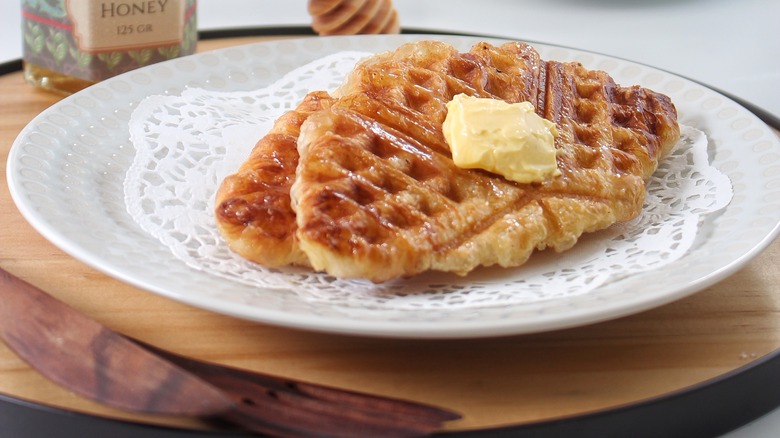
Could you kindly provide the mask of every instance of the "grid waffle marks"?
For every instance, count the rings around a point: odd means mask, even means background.
[[[530,201],[527,189],[485,172],[459,169],[452,162],[440,128],[446,113],[446,103],[457,93],[485,95],[484,86],[495,69],[478,63],[479,58],[455,56],[450,63],[431,62],[439,71],[413,65],[373,61],[360,73],[353,76],[349,95],[342,98],[332,109],[313,116],[307,124],[322,126],[321,135],[308,145],[299,178],[317,186],[307,188],[310,211],[303,207],[298,210],[301,239],[323,242],[334,251],[353,254],[376,254],[377,248],[390,243],[399,247],[414,246],[423,259],[422,269],[427,269],[432,259],[467,242]],[[468,261],[468,270],[480,262]],[[455,76],[453,69],[466,79]],[[523,213],[538,215],[538,211]]]
[[[643,105],[616,99],[618,87],[605,73],[587,71],[578,64],[544,63],[525,46],[514,44],[498,48],[480,43],[465,55],[435,47],[432,60],[419,57],[424,48],[400,62],[394,54],[382,55],[359,67],[345,88],[350,91],[329,110],[316,114],[307,123],[320,124],[319,134],[313,134],[301,165],[309,170],[297,174],[308,195],[300,196],[299,223],[301,241],[317,242],[348,263],[365,264],[367,274],[402,257],[409,258],[401,276],[436,267],[463,273],[480,264],[520,264],[534,248],[555,247],[563,250],[573,245],[582,232],[604,228],[617,220],[631,219],[641,210],[644,194],[642,168],[635,157],[614,145],[617,136],[641,149],[647,140],[638,140],[646,131],[614,124],[612,108],[630,107],[621,111],[642,111]],[[446,114],[446,103],[459,93],[543,102],[544,115],[559,124],[559,162],[563,175],[540,184],[515,184],[487,172],[456,168],[440,129]],[[495,244],[496,240],[509,240],[512,245]],[[614,170],[628,162],[623,173]],[[374,265],[364,258],[377,258]]]

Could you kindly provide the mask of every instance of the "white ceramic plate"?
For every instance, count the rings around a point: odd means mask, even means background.
[[[294,68],[331,53],[347,50],[376,52],[392,49],[407,41],[437,38],[466,51],[477,39],[471,37],[394,35],[295,39],[261,43],[214,51],[150,66],[103,82],[59,102],[35,118],[20,134],[9,155],[7,172],[11,194],[22,214],[41,234],[69,254],[114,277],[166,297],[220,313],[268,323],[328,332],[380,336],[436,338],[489,336],[528,333],[582,325],[639,312],[684,297],[728,276],[766,247],[780,231],[780,142],[771,130],[747,110],[723,96],[693,82],[653,68],[589,52],[534,43],[544,59],[582,62],[587,68],[607,70],[619,84],[640,84],[671,96],[677,107],[681,123],[700,129],[708,135],[712,164],[731,178],[735,194],[729,206],[704,222],[694,247],[678,261],[659,269],[610,283],[586,294],[562,299],[498,307],[441,309],[437,312],[350,307],[301,300],[296,294],[253,288],[187,267],[159,242],[139,228],[126,212],[122,183],[135,152],[128,136],[128,121],[135,105],[150,94],[178,94],[185,86],[225,91],[249,90],[267,85]]]

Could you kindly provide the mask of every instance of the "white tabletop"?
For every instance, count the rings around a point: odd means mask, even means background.
[[[759,108],[775,118],[780,119],[780,41],[780,1],[771,0],[500,0],[394,0],[404,28],[446,31],[498,36],[554,44],[597,52],[650,65],[700,82]],[[305,0],[200,0],[198,14],[199,27],[204,30],[255,26],[306,25],[310,23]],[[0,8],[0,63],[21,58],[20,1],[5,0]],[[729,438],[776,436],[780,433],[780,408],[754,422],[728,434]]]

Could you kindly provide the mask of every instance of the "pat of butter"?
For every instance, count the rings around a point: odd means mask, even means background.
[[[446,140],[450,147],[453,159],[457,166],[463,168],[477,168],[501,175],[510,180],[522,183],[539,182],[550,176],[558,176],[560,172],[557,167],[554,139],[557,134],[555,124],[537,115],[532,104],[528,102],[512,104],[496,99],[471,97],[464,94],[457,94],[447,105],[448,113],[443,124],[443,132]]]

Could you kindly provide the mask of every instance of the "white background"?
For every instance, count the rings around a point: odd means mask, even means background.
[[[409,28],[481,34],[554,44],[597,52],[654,66],[700,82],[727,93],[762,109],[776,118],[780,118],[780,0],[415,0],[394,0],[403,28]],[[204,30],[243,27],[293,25],[298,26],[310,24],[305,0],[200,0],[198,8],[199,27]],[[20,0],[3,0],[0,10],[0,63],[21,58],[21,31]],[[729,434],[729,438],[780,436],[780,408],[768,415]]]
[[[394,0],[404,27],[484,34],[548,43],[589,50],[647,64],[699,81],[749,102],[780,118],[780,0],[434,0]],[[305,0],[200,0],[198,18],[201,29],[260,26],[307,25],[310,21]],[[19,0],[3,0],[0,11],[0,62],[21,57],[20,6]]]

